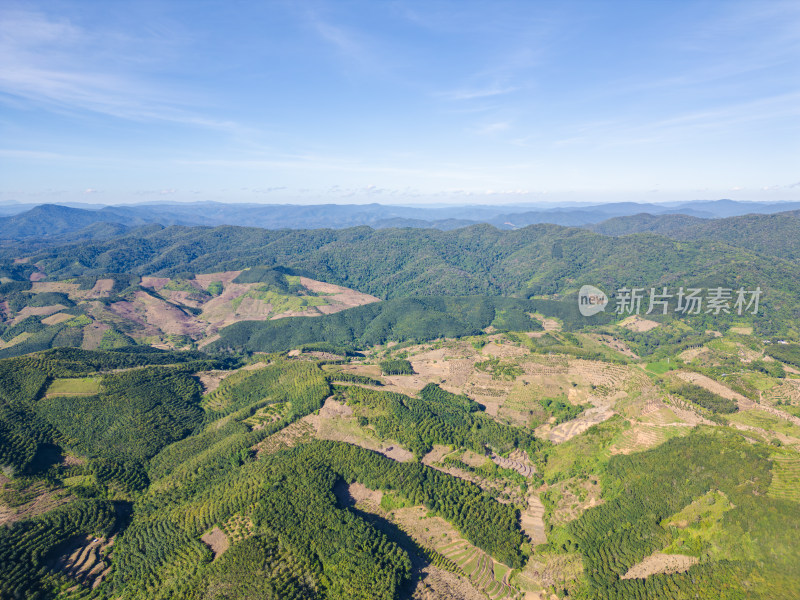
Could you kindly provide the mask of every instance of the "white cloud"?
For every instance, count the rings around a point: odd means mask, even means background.
[[[34,103],[56,112],[87,111],[135,121],[167,121],[211,128],[231,129],[236,125],[229,121],[212,119],[191,110],[183,94],[167,89],[162,85],[154,86],[146,76],[137,76],[124,68],[132,62],[150,60],[157,63],[157,57],[164,45],[153,39],[134,40],[123,34],[101,31],[90,31],[66,20],[59,20],[38,12],[22,10],[0,10],[0,19],[3,23],[0,33],[0,94]]]

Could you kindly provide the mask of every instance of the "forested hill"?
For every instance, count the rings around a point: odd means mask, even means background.
[[[800,210],[768,215],[754,214],[712,220],[683,215],[659,215],[643,214],[613,218],[594,225],[586,226],[591,230],[604,235],[619,236],[640,233],[654,233],[674,239],[687,241],[696,240],[717,241],[750,250],[759,254],[793,260],[800,260]]]
[[[699,286],[723,283],[739,286],[760,286],[775,297],[797,298],[800,294],[794,263],[760,256],[747,249],[712,241],[682,242],[651,234],[614,238],[585,230],[549,225],[536,225],[513,231],[501,231],[487,224],[447,232],[427,229],[398,229],[376,230],[366,227],[337,230],[269,230],[228,226],[214,228],[170,227],[162,229],[143,229],[112,240],[75,244],[43,250],[30,257],[49,277],[57,279],[110,272],[170,276],[240,269],[256,265],[281,265],[313,278],[348,287],[383,298],[423,295],[549,295],[573,291],[584,283],[602,286],[612,290],[627,286],[673,285],[681,281]]]

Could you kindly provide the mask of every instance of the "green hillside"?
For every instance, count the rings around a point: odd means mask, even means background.
[[[522,294],[550,294],[580,287],[585,283],[616,289],[623,286],[647,286],[679,282],[734,281],[793,294],[800,292],[792,264],[779,260],[766,260],[743,248],[736,248],[717,242],[680,242],[653,235],[613,238],[581,230],[541,224],[514,231],[501,231],[490,226],[482,225],[446,232],[435,230],[375,230],[365,227],[340,230],[293,230],[273,231],[235,227],[199,228],[171,227],[141,235],[123,236],[112,241],[47,250],[32,257],[50,277],[60,279],[81,275],[111,271],[163,276],[240,269],[256,265],[282,265],[320,280],[335,283],[383,298],[417,295]]]
[[[690,241],[718,241],[766,256],[772,256],[795,261],[800,259],[800,214],[796,210],[770,215],[748,215],[718,219],[703,219],[682,215],[661,215],[655,216],[647,214],[616,218],[586,227],[600,234],[612,236],[621,236],[639,233],[653,233],[677,240]]]

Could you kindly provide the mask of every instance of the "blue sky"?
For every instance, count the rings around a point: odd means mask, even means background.
[[[636,200],[649,202],[699,199],[800,200],[800,3],[794,1],[501,1],[369,1],[53,0],[49,2],[4,0],[0,6],[0,201],[106,203],[204,200],[252,202],[515,203]]]

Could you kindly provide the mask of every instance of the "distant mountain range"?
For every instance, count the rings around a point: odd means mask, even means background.
[[[0,231],[0,241],[36,241],[68,235],[71,241],[78,239],[107,239],[133,228],[151,224],[197,226],[239,225],[272,229],[310,229],[367,226],[377,229],[410,227],[450,230],[476,224],[489,224],[501,229],[518,229],[529,225],[545,223],[573,227],[589,227],[610,236],[646,231],[668,234],[713,219],[734,217],[749,214],[770,214],[800,209],[800,202],[765,203],[718,200],[668,204],[636,203],[627,202],[595,205],[547,207],[474,205],[430,208],[374,204],[362,205],[289,205],[231,204],[210,202],[108,206],[93,208],[56,205],[0,205]],[[24,209],[14,215],[9,212],[16,207]],[[595,228],[597,224],[621,218],[605,225]]]

